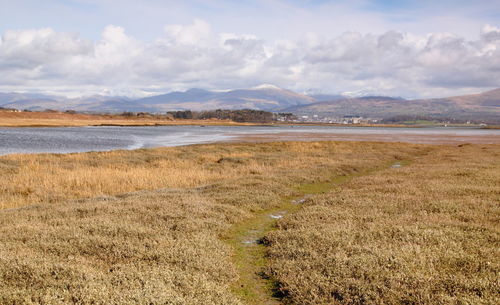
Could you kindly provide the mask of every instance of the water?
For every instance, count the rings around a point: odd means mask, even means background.
[[[382,137],[418,137],[453,137],[466,140],[476,138],[486,137],[500,140],[500,130],[492,130],[472,128],[391,128],[375,127],[371,128],[315,126],[172,126],[117,127],[112,126],[105,126],[101,127],[67,127],[45,128],[0,128],[0,155],[16,153],[64,153],[94,151],[105,151],[119,149],[134,149],[167,146],[174,146],[236,140],[246,136],[253,136],[266,135],[268,139],[280,139],[280,134],[286,134],[288,139],[300,134],[315,134],[321,136],[338,136],[345,140],[355,140],[360,136],[372,137],[374,141]]]

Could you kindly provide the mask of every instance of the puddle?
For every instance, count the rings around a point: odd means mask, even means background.
[[[292,204],[302,204],[307,200],[309,196],[307,196],[294,200],[291,201]]]
[[[280,211],[278,212],[274,213],[276,214],[270,214],[269,216],[274,219],[279,219],[283,217],[287,212],[288,211]]]

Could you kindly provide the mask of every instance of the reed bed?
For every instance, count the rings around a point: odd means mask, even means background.
[[[346,180],[337,177],[353,175],[353,179],[327,193],[308,197],[301,209],[279,220],[276,229],[265,236],[267,251],[266,275],[275,280],[285,304],[495,304],[498,300],[498,287],[500,235],[499,225],[500,145],[431,146],[396,143],[344,142],[284,142],[280,143],[196,145],[184,147],[74,154],[13,155],[0,157],[0,235],[0,304],[242,304],[242,298],[231,287],[238,279],[239,270],[233,259],[234,251],[224,238],[232,228],[263,211],[280,207],[285,199],[300,196],[305,187]],[[389,167],[395,163],[403,164],[401,168]],[[371,173],[361,177],[355,173]]]
[[[238,273],[232,263],[232,248],[221,240],[231,226],[251,217],[258,211],[279,206],[285,197],[297,194],[296,186],[305,183],[324,182],[336,176],[350,173],[425,152],[428,147],[418,145],[369,143],[288,143],[204,145],[161,149],[56,155],[19,155],[2,157],[2,199],[5,206],[18,208],[0,211],[0,304],[241,304],[239,296],[232,293],[230,287],[238,278]]]
[[[499,304],[498,276],[500,272],[500,146],[484,146],[463,145],[459,147],[441,147],[401,168],[389,168],[364,177],[359,177],[327,194],[311,197],[302,210],[280,221],[278,230],[267,235],[271,268],[267,271],[280,283],[285,303],[294,304]]]

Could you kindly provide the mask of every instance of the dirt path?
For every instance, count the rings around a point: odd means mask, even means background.
[[[410,161],[399,161],[353,174],[349,175],[339,176],[326,183],[305,184],[296,189],[300,192],[300,196],[289,198],[283,198],[283,201],[279,208],[265,210],[255,215],[256,216],[233,226],[226,236],[225,240],[233,249],[233,261],[239,273],[239,279],[232,285],[232,291],[246,304],[263,304],[267,305],[280,304],[282,296],[279,290],[278,283],[266,276],[264,271],[267,264],[266,259],[266,245],[262,242],[264,237],[271,231],[275,229],[277,221],[282,218],[301,209],[307,198],[313,195],[327,192],[347,182],[356,177],[368,175],[380,170],[390,168],[397,169],[408,164]]]

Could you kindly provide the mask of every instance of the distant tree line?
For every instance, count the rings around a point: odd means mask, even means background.
[[[274,118],[274,114],[270,112],[259,110],[244,109],[242,110],[232,110],[216,109],[218,110],[200,111],[193,111],[189,110],[181,111],[175,111],[167,112],[167,115],[171,116],[175,119],[208,119],[231,120],[237,122],[246,122],[263,123],[267,123],[272,122]]]
[[[170,116],[175,119],[194,119],[196,115],[196,113],[190,110],[187,110],[183,111],[173,111],[167,112],[167,115]],[[194,113],[195,115],[192,114]]]
[[[117,115],[128,118],[139,118],[162,119],[170,120],[177,119],[182,119],[205,120],[209,119],[228,120],[236,122],[266,123],[270,123],[274,121],[291,121],[297,118],[293,113],[273,113],[268,111],[247,109],[235,110],[219,109],[215,110],[199,111],[186,110],[180,111],[171,111],[164,113],[135,112],[127,111],[111,114],[113,113],[89,111],[78,111],[70,109],[63,112],[67,114],[78,114],[101,115]],[[58,113],[64,113],[61,111],[50,109],[47,109],[35,112]],[[5,108],[0,106],[0,111],[19,111],[15,109]],[[27,112],[31,110],[23,110]]]
[[[276,119],[279,120],[286,121],[290,121],[297,120],[297,116],[295,114],[291,113],[277,113],[279,114],[275,115]]]

